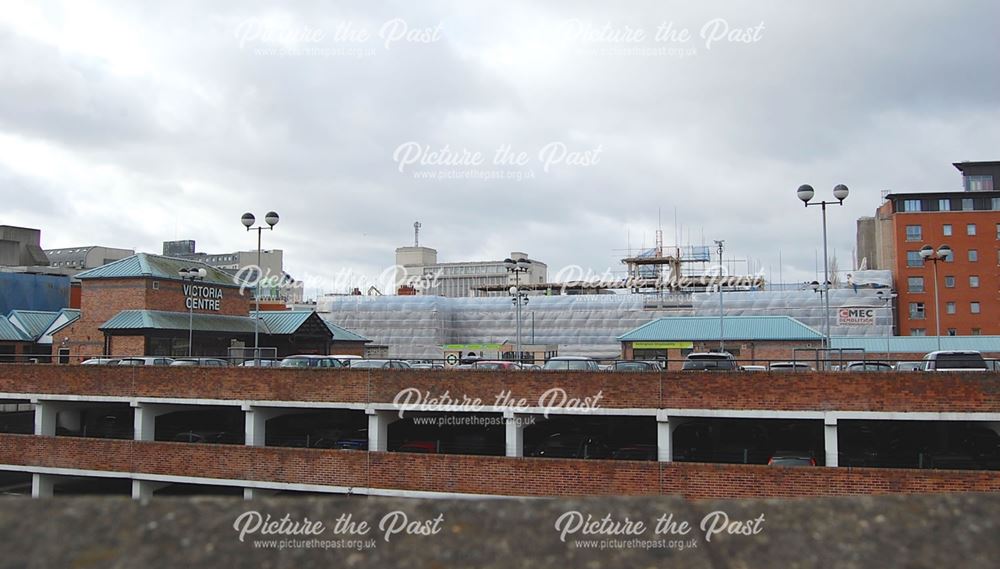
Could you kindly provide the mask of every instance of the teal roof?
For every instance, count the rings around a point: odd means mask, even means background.
[[[194,313],[192,317],[189,313],[143,310],[125,310],[117,314],[98,328],[103,331],[118,330],[188,330],[190,326],[194,331],[211,332],[240,333],[254,333],[255,320],[247,316],[234,316]],[[262,334],[267,334],[271,333],[265,321],[261,320],[258,331]]]
[[[60,312],[50,311],[12,310],[7,317],[10,322],[22,330],[26,336],[33,340],[38,340],[60,315]]]
[[[872,353],[927,353],[938,349],[937,336],[894,336],[890,338],[874,336],[854,337],[841,337],[833,336],[831,340],[831,347],[836,349],[859,348]],[[1000,352],[1000,336],[941,336],[941,349],[948,350],[973,350],[983,352]]]
[[[0,341],[29,342],[33,340],[9,321],[6,316],[0,315]]]
[[[69,308],[60,310],[58,314],[66,316],[66,322],[57,327],[50,330],[50,334],[53,334],[71,324],[80,318],[81,312],[79,309],[67,309]]]
[[[108,278],[154,278],[166,280],[182,280],[178,273],[181,269],[194,267],[205,269],[207,273],[206,278],[200,282],[222,286],[239,286],[234,283],[233,276],[219,269],[195,260],[175,258],[143,253],[138,254],[115,261],[96,268],[78,273],[75,277],[82,280]]]
[[[821,333],[790,317],[784,316],[735,316],[724,318],[724,340],[745,340],[754,341],[777,340],[819,340],[824,337]],[[720,319],[716,317],[665,317],[650,322],[618,337],[621,342],[646,341],[687,341],[718,340],[720,335]]]
[[[338,326],[334,325],[323,319],[315,311],[309,310],[291,311],[260,311],[261,317],[273,334],[293,334],[309,319],[314,317],[331,332],[333,341],[348,341],[371,342],[368,339]]]
[[[323,321],[333,334],[334,336],[333,341],[350,341],[371,342],[371,340],[332,323],[327,320],[323,319]]]

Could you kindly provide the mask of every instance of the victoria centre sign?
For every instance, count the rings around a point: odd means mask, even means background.
[[[197,310],[220,311],[223,292],[222,288],[200,285],[185,284],[183,287],[183,292],[185,296],[185,307],[189,310]]]

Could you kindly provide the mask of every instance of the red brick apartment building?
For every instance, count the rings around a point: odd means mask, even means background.
[[[1000,191],[996,190],[1000,175],[1000,162],[962,162],[953,165],[963,174],[963,191],[941,192],[889,193],[873,217],[858,219],[858,255],[867,259],[869,268],[892,270],[897,295],[897,335],[936,335],[935,285],[939,295],[941,335],[1000,335]],[[946,260],[937,262],[937,283],[934,278],[934,262],[921,258],[920,249],[928,245],[936,251],[948,244],[953,254]]]

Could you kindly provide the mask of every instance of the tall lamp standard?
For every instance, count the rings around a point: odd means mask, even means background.
[[[191,280],[192,291],[186,301],[189,309],[189,334],[188,357],[193,356],[193,310],[195,295],[193,289],[195,281],[200,280],[204,280],[207,275],[207,271],[203,268],[192,267],[190,268],[182,268],[177,272],[183,281]]]
[[[521,314],[522,306],[528,304],[528,296],[520,289],[519,282],[519,277],[521,273],[528,272],[532,266],[532,262],[528,259],[521,259],[515,260],[508,258],[504,260],[504,268],[515,277],[515,285],[510,287],[509,292],[513,298],[512,301],[515,307],[516,317],[516,344],[517,362],[522,362],[523,358],[521,340]]]
[[[719,264],[719,295],[720,315],[719,319],[720,329],[720,352],[725,352],[724,343],[724,315],[723,292],[723,258],[724,240],[715,240],[715,242],[719,255],[720,266]]]
[[[937,351],[941,350],[940,318],[939,301],[938,273],[937,264],[940,261],[947,261],[952,255],[952,251],[949,246],[943,244],[935,251],[933,247],[929,245],[923,246],[919,253],[924,260],[933,262],[934,295],[937,345]]]
[[[827,236],[826,205],[842,205],[849,193],[848,187],[842,184],[836,185],[833,190],[833,194],[837,201],[829,201],[810,202],[815,193],[812,186],[806,184],[800,186],[797,191],[797,195],[806,207],[817,205],[821,206],[822,211],[823,233],[824,267],[824,280],[821,286],[824,314],[824,324],[825,328],[824,339],[824,349],[830,350],[830,324],[829,291],[830,286]]]
[[[266,213],[265,220],[267,227],[261,226],[253,227],[256,220],[254,215],[248,212],[242,215],[241,221],[248,231],[257,230],[258,234],[257,255],[257,268],[256,283],[254,287],[255,307],[254,330],[254,365],[260,367],[259,344],[259,336],[260,304],[259,300],[260,292],[259,288],[263,273],[261,266],[261,234],[264,229],[272,230],[279,220],[279,215],[273,211]]]

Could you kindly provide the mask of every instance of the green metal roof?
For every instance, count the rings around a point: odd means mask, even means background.
[[[938,349],[937,336],[905,336],[881,337],[875,336],[853,337],[841,337],[833,336],[831,340],[831,347],[836,349],[859,348],[872,353],[927,353]],[[973,350],[983,352],[1000,352],[1000,336],[941,336],[941,349],[948,350]]]
[[[819,340],[824,337],[821,333],[790,317],[784,316],[735,316],[724,318],[724,340],[746,340],[753,341],[776,340]],[[720,319],[716,317],[665,317],[650,322],[618,337],[622,342],[641,341],[679,341],[718,340],[720,335]]]
[[[113,278],[156,278],[166,280],[182,280],[178,273],[181,269],[194,267],[206,269],[207,274],[204,280],[199,282],[222,286],[239,286],[234,283],[233,276],[219,269],[195,260],[167,257],[145,253],[138,254],[106,264],[100,267],[78,273],[75,277],[82,280],[90,279]]]
[[[6,316],[0,315],[0,341],[29,342],[33,340],[9,321]]]
[[[47,311],[19,310],[12,310],[7,317],[11,324],[20,328],[25,335],[33,340],[38,340],[59,316],[61,312]]]
[[[330,329],[334,336],[334,341],[350,341],[371,342],[371,340],[367,338],[336,325],[324,319],[322,319],[326,326]]]
[[[117,314],[98,328],[103,331],[118,330],[188,330],[190,325],[193,330],[203,332],[254,333],[255,320],[251,317],[218,315],[196,313],[192,316],[184,312],[173,312],[142,310],[125,310]],[[261,320],[259,326],[259,333],[264,334],[272,334],[267,326],[265,321]]]
[[[67,309],[69,308],[60,310],[58,314],[66,316],[66,322],[51,330],[50,329],[50,334],[54,334],[80,318],[81,312],[79,309]]]

